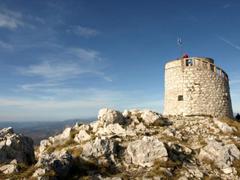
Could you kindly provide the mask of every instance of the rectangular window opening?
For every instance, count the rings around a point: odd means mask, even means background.
[[[178,95],[178,101],[183,101],[183,95]]]
[[[215,72],[214,71],[214,65],[212,64],[210,64],[210,67],[211,71]]]
[[[192,59],[187,59],[186,62],[186,66],[192,66],[193,64],[193,63]]]

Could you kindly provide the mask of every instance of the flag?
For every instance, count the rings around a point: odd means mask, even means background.
[[[177,39],[177,43],[180,47],[183,43],[182,42],[182,39],[180,38]]]

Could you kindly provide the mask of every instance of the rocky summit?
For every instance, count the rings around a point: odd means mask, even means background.
[[[41,141],[40,146],[36,148],[34,153],[32,140],[22,135],[15,134],[11,128],[2,129],[0,132],[0,177],[3,179],[37,179],[41,180],[56,179],[104,179],[108,180],[112,179],[116,180],[127,179],[152,179],[156,180],[161,179],[177,179],[181,180],[200,179],[213,179],[240,180],[240,123],[231,119],[225,118],[214,118],[207,116],[199,116],[185,117],[179,116],[165,117],[158,113],[148,110],[126,110],[122,112],[110,109],[100,109],[97,121],[89,124],[77,124],[73,127],[66,128],[62,133]]]

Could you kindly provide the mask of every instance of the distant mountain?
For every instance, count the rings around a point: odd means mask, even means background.
[[[76,124],[77,122],[85,124],[85,123],[89,123],[95,120],[94,118],[91,118],[87,119],[75,119],[60,121],[23,121],[19,122],[7,121],[0,122],[0,129],[8,127],[12,127],[16,133],[20,133],[25,135],[26,136],[30,137],[34,140],[34,144],[37,145],[38,145],[41,140],[57,134],[67,127],[70,127]]]

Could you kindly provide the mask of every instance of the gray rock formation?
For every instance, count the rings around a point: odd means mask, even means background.
[[[88,160],[91,160],[97,163],[98,164],[106,166],[110,166],[110,165],[115,163],[115,159],[114,156],[116,153],[116,142],[112,140],[103,138],[95,138],[97,139],[88,142],[83,146],[82,157]]]
[[[168,154],[166,149],[163,143],[157,139],[158,138],[144,136],[142,139],[134,141],[129,143],[126,151],[126,155],[130,160],[129,164],[130,163],[132,163],[136,165],[145,166],[149,167],[153,166],[154,162],[157,160],[159,160],[166,161],[167,159]]]
[[[240,152],[238,148],[237,148],[235,144],[225,144],[221,142],[218,142],[214,140],[212,140],[208,142],[208,145],[201,149],[201,150],[198,157],[200,161],[207,161],[209,160],[213,162],[217,167],[221,169],[225,169],[231,167],[232,164],[235,159],[240,159]]]
[[[109,124],[115,124],[113,123],[123,124],[125,123],[125,119],[122,114],[121,112],[110,109],[104,108],[106,109],[102,109],[99,111],[98,118],[99,124],[105,126]]]
[[[240,180],[240,149],[240,124],[229,119],[217,119],[203,116],[187,117],[178,116],[164,117],[160,114],[149,110],[126,110],[122,113],[111,109],[103,109],[99,111],[98,120],[89,124],[77,124],[71,128],[67,128],[61,133],[42,141],[39,147],[36,151],[37,163],[27,169],[29,176],[25,178],[35,178],[40,180],[65,178],[63,179],[130,179],[128,178],[137,179],[208,179]],[[1,140],[0,145],[4,154],[0,154],[4,165],[0,166],[0,171],[7,177],[8,174],[21,174],[22,170],[18,168],[18,161],[25,158],[19,158],[19,153],[23,156],[26,148],[18,148],[23,146],[15,144],[20,143],[25,145],[23,136],[15,135],[11,129],[3,129],[0,133]],[[4,155],[6,145],[19,152],[10,158]]]
[[[56,174],[57,177],[61,177],[62,178],[68,175],[68,173],[72,165],[73,161],[72,155],[68,152],[64,150],[60,150],[62,151],[56,151],[50,154],[43,154],[39,159],[36,165],[35,166],[39,168],[34,172],[33,177],[44,176],[50,171],[53,170]]]
[[[5,128],[1,130],[0,131],[0,163],[9,163],[13,160],[16,160],[18,164],[19,163],[22,163],[30,165],[30,164],[34,163],[35,159],[34,152],[33,144],[33,140],[20,134],[15,134],[12,128]]]

